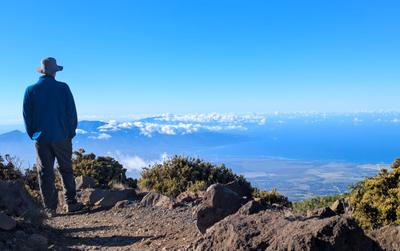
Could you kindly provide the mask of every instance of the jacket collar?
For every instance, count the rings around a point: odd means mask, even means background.
[[[39,77],[41,78],[39,79],[45,79],[50,78],[51,79],[55,79],[54,76],[47,75],[43,75]]]

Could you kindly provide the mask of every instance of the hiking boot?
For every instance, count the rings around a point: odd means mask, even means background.
[[[84,205],[82,203],[76,202],[74,203],[68,204],[65,206],[65,210],[67,213],[71,213],[78,212],[84,209]]]
[[[56,211],[57,210],[53,209],[45,208],[43,211],[43,212],[46,217],[47,218],[51,218],[57,216]]]

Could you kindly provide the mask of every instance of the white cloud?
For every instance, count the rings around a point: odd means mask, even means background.
[[[118,131],[124,129],[128,129],[137,128],[143,136],[144,135],[150,137],[155,133],[166,135],[179,135],[192,134],[201,130],[213,131],[234,130],[248,130],[243,125],[235,124],[207,125],[198,123],[186,123],[180,122],[176,124],[168,124],[149,122],[138,121],[132,122],[125,122],[119,123],[113,120],[98,128],[100,132]]]
[[[185,122],[206,123],[235,123],[233,124],[240,123],[256,123],[262,125],[266,123],[266,115],[250,114],[239,115],[233,114],[227,114],[212,113],[208,114],[186,114],[182,115],[168,114],[164,114],[155,118],[159,121],[174,122]]]
[[[104,133],[101,133],[96,136],[90,136],[89,138],[93,139],[106,140],[110,139],[112,136],[108,134]]]
[[[157,163],[160,163],[169,158],[168,154],[167,153],[163,153],[160,157],[159,159],[153,160],[146,160],[136,155],[131,156],[122,154],[120,152],[116,152],[115,157],[128,171],[139,171],[139,172],[144,168],[153,165]]]
[[[87,134],[87,131],[86,131],[82,129],[76,129],[76,134]]]
[[[224,114],[213,113],[209,114],[193,114],[181,115],[165,114],[160,116],[147,118],[131,122],[119,122],[115,120],[111,120],[97,129],[103,133],[96,137],[90,137],[92,138],[107,139],[112,137],[105,132],[113,132],[123,130],[135,129],[139,130],[141,134],[150,137],[154,134],[173,135],[182,135],[195,133],[201,130],[212,131],[238,130],[243,131],[247,130],[246,124],[254,124],[263,125],[266,123],[267,119],[265,115],[258,115],[254,114],[244,115]],[[88,133],[80,129],[79,128],[81,134]]]
[[[358,165],[356,166],[362,169],[373,170],[374,170],[378,171],[385,168],[386,169],[387,169],[391,166],[390,165],[380,164],[361,164],[363,165]]]
[[[246,172],[240,173],[247,178],[251,178],[266,177],[272,177],[277,176],[276,174],[264,172],[259,171],[256,171],[252,172]]]
[[[121,164],[128,170],[130,171],[134,170],[139,171],[148,166],[149,165],[148,162],[137,156],[133,156],[129,157],[130,156],[120,159]]]
[[[103,126],[98,127],[99,131],[115,131],[119,129],[119,123],[115,120],[111,120],[109,121],[108,122],[108,123],[103,125]]]

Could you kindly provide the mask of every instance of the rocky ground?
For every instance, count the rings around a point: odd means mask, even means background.
[[[128,205],[121,204],[120,208],[116,207],[109,210],[82,214],[57,216],[46,221],[47,224],[53,228],[58,230],[59,237],[55,236],[56,246],[80,250],[182,250],[200,236],[192,218],[191,209],[187,207],[182,207],[174,209],[165,209],[161,207],[146,207],[142,206],[138,203],[133,203]]]
[[[374,250],[400,251],[400,226],[387,226],[366,234],[348,214],[344,204],[338,201],[331,206],[310,211],[307,215],[296,215],[288,208],[283,205],[271,203],[265,200],[244,196],[248,193],[242,187],[240,183],[214,184],[205,191],[196,193],[186,192],[173,199],[156,193],[147,193],[135,191],[131,189],[109,190],[79,186],[80,199],[90,210],[75,214],[61,214],[44,220],[38,206],[25,190],[21,183],[0,181],[0,250],[26,250],[30,251],[39,250],[195,250],[199,251],[218,250],[266,250],[299,251],[306,250],[313,251],[328,250],[333,251]]]

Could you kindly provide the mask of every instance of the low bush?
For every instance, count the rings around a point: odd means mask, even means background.
[[[277,204],[281,205],[285,207],[291,207],[291,203],[286,196],[285,196],[281,194],[274,188],[270,191],[266,191],[255,188],[254,187],[252,195],[254,199],[255,198],[258,198],[265,201],[269,202],[271,204]]]
[[[353,217],[357,220],[362,227],[366,229],[373,229],[378,228],[384,225],[396,224],[400,224],[400,159],[398,159],[391,165],[391,170],[383,169],[376,176],[368,178],[356,184],[352,189],[349,199]]]
[[[19,166],[18,161],[15,157],[11,157],[10,155],[5,155],[4,158],[0,155],[0,180],[18,180],[23,178],[23,175],[21,171]]]
[[[166,160],[162,163],[156,164],[144,169],[139,180],[139,185],[142,189],[159,192],[160,193],[169,196],[175,196],[187,190],[194,191],[204,190],[212,184],[219,183],[225,184],[236,180],[246,183],[250,188],[250,183],[247,182],[244,177],[234,174],[231,169],[226,168],[223,164],[218,166],[200,159],[181,156],[174,156],[173,158]]]
[[[292,202],[293,211],[297,213],[305,213],[309,210],[312,210],[324,207],[328,207],[330,206],[337,200],[345,198],[347,196],[344,194],[337,194],[333,195],[330,195],[318,196],[303,200],[303,201]]]
[[[136,187],[136,181],[132,179],[127,179],[126,174],[126,170],[118,161],[111,157],[103,157],[101,156],[97,157],[94,153],[86,154],[84,148],[74,152],[73,161],[73,168],[75,177],[80,175],[92,177],[96,182],[98,187],[107,188],[113,188],[115,184],[124,185],[131,187]]]

